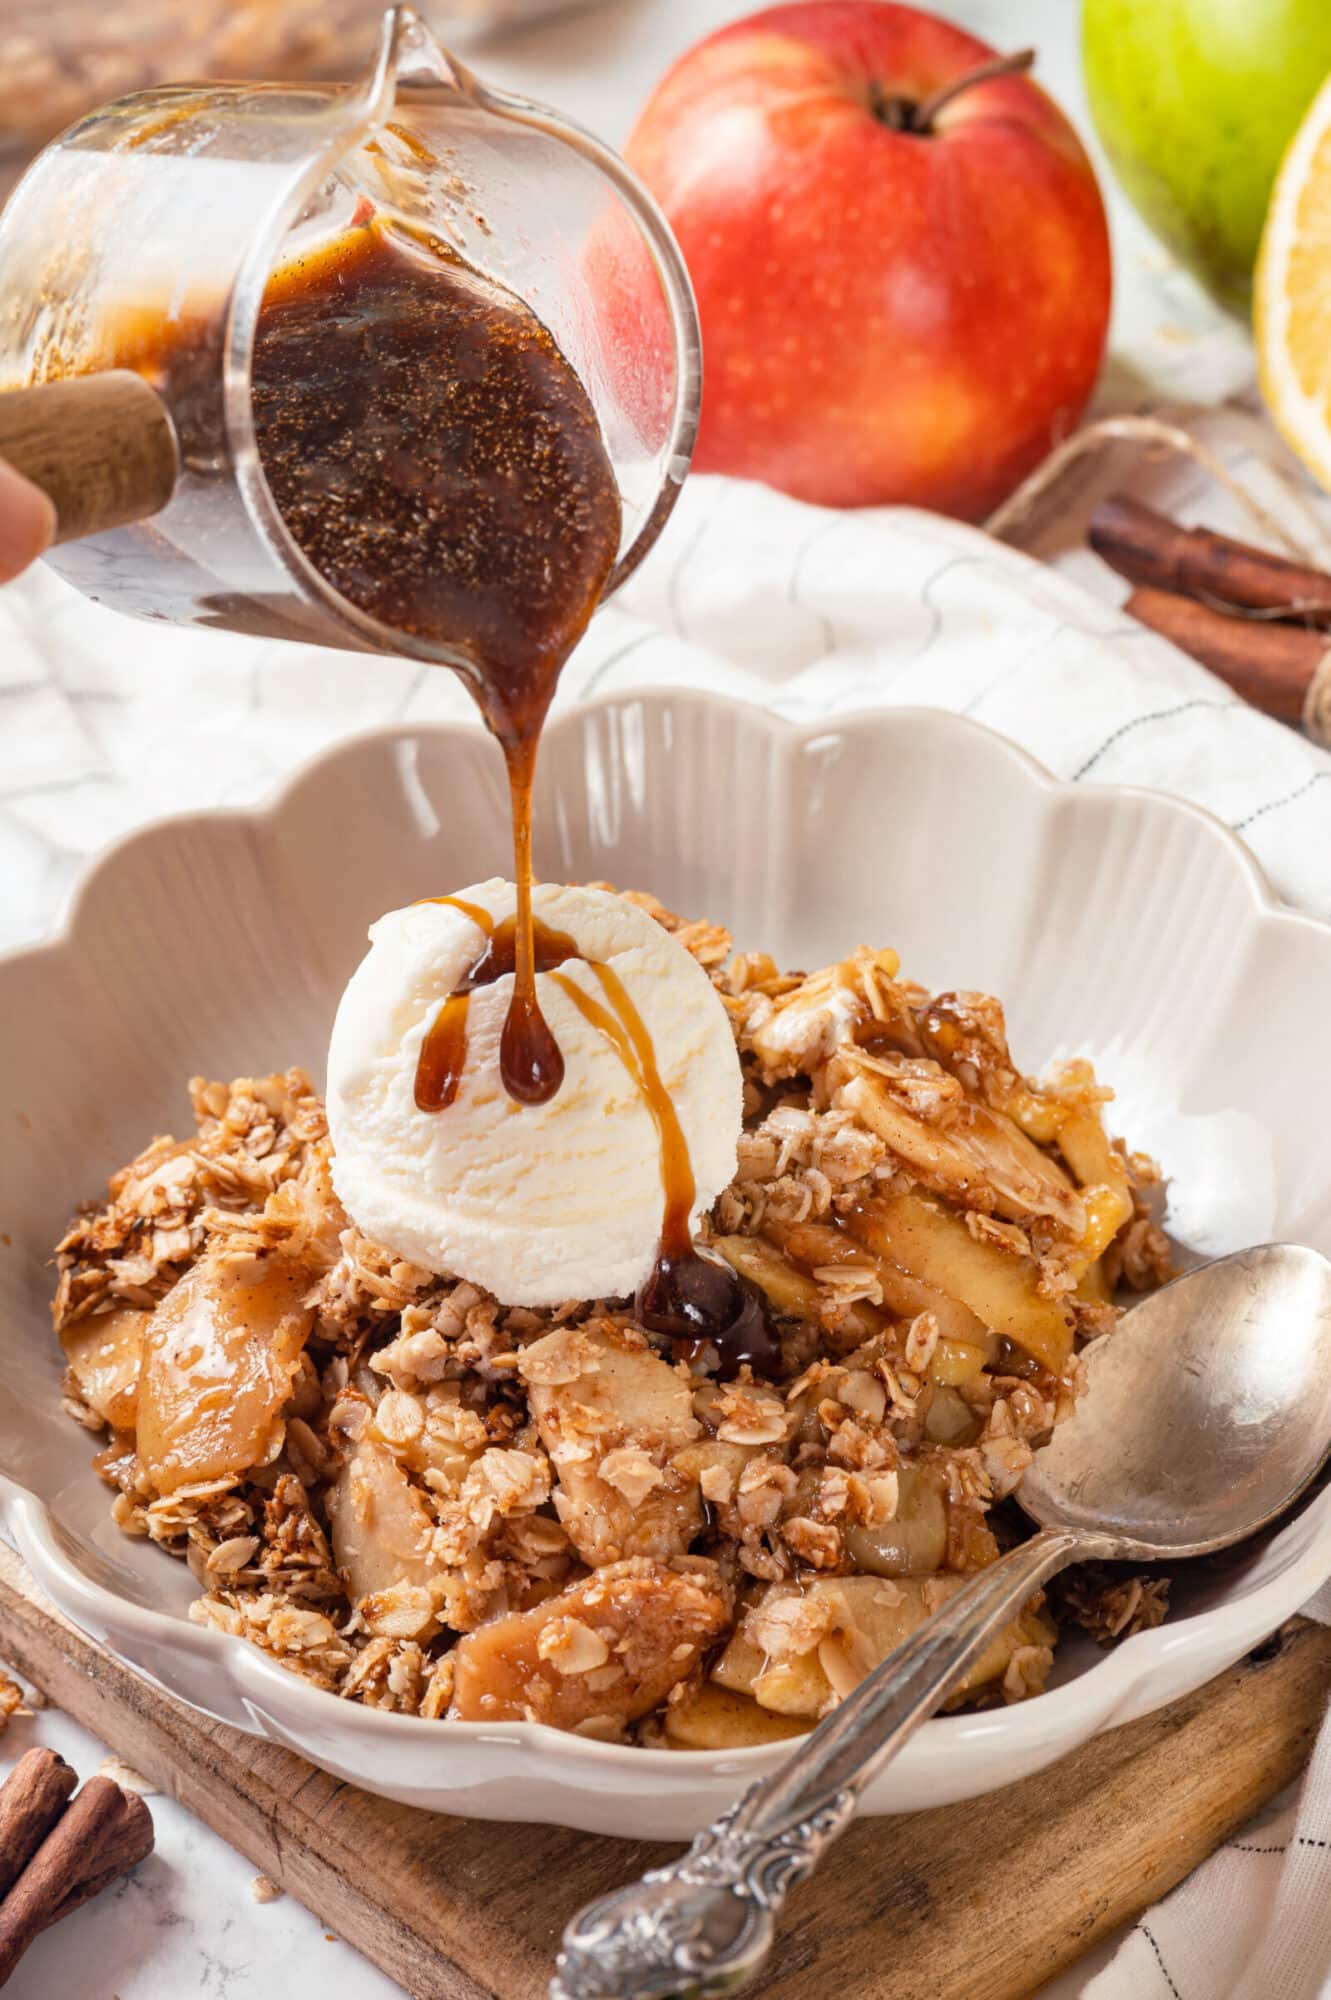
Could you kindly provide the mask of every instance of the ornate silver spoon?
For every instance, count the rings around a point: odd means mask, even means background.
[[[1041,1532],[974,1576],[925,1625],[874,1670],[771,1774],[760,1780],[677,1861],[589,1904],[566,1926],[550,2000],[662,2000],[733,1992],[755,1973],[768,1955],[785,1896],[851,1821],[860,1792],[940,1703],[1032,1593],[1068,1564],[1089,1559],[1148,1560],[1201,1555],[1234,1544],[1276,1519],[1310,1482],[1331,1450],[1331,1263],[1313,1250],[1272,1244],[1238,1253],[1184,1276],[1134,1307],[1114,1332],[1086,1349],[1086,1384],[1074,1414],[1037,1454],[1016,1495]]]

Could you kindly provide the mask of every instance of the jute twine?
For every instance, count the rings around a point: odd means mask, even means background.
[[[1331,645],[1316,667],[1305,698],[1302,716],[1303,726],[1311,738],[1321,746],[1331,750]]]

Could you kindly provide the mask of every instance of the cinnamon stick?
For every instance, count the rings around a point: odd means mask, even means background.
[[[1205,528],[1187,529],[1126,495],[1113,495],[1098,503],[1087,530],[1090,546],[1117,572],[1134,583],[1245,610],[1276,611],[1282,619],[1331,628],[1331,575]]]
[[[17,1763],[0,1789],[0,1899],[7,1894],[60,1816],[77,1784],[77,1774],[67,1762],[51,1749],[41,1747],[30,1749]]]
[[[109,1826],[95,1858],[93,1870],[74,1883],[67,1893],[46,1918],[41,1928],[48,1928],[97,1895],[151,1853],[154,1842],[154,1829],[150,1810],[139,1794],[116,1787],[120,1800],[120,1811]]]
[[[1257,623],[1228,615],[1188,598],[1155,587],[1136,588],[1124,609],[1208,667],[1246,699],[1268,715],[1294,722],[1302,721],[1308,689],[1331,644],[1326,633],[1279,623]]]
[[[0,1905],[0,1985],[4,1984],[35,1937],[148,1853],[152,1845],[152,1817],[138,1795],[124,1793],[110,1779],[99,1776],[89,1779],[58,1819]]]

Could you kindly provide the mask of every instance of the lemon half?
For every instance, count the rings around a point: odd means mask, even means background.
[[[1254,327],[1262,392],[1276,426],[1312,474],[1331,491],[1331,80],[1328,76],[1287,149],[1275,183],[1259,249],[1254,292]]]

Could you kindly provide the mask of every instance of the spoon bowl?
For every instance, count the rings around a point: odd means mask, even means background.
[[[1285,1512],[1316,1475],[1331,1449],[1331,1262],[1310,1248],[1274,1243],[1237,1252],[1180,1277],[1134,1306],[1113,1333],[1094,1342],[1084,1353],[1085,1382],[1075,1410],[1038,1453],[1015,1497],[1041,1527],[1114,1538],[1116,1558],[1150,1560],[1207,1554],[1253,1534]]]

